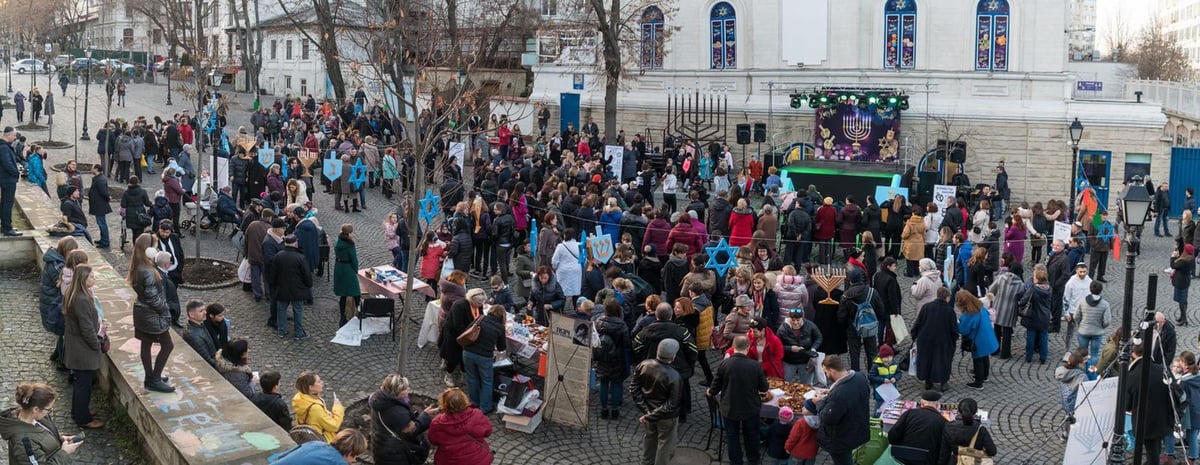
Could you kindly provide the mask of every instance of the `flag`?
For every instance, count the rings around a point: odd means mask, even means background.
[[[1114,260],[1120,260],[1121,248],[1121,241],[1118,235],[1114,233],[1113,238],[1113,244],[1111,248]]]

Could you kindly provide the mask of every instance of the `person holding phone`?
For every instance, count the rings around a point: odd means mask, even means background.
[[[315,372],[305,371],[298,378],[295,385],[297,391],[292,401],[297,424],[307,425],[313,427],[323,434],[327,442],[333,442],[344,418],[345,409],[335,394],[332,409],[327,408],[324,399],[320,396],[324,391],[324,382]]]
[[[81,444],[83,435],[69,436],[61,435],[49,415],[56,403],[57,393],[52,387],[39,383],[25,383],[18,386],[15,393],[17,407],[0,412],[0,436],[7,442],[8,452],[7,463],[24,465],[35,463],[46,465],[70,464],[72,460],[69,455],[74,454]]]

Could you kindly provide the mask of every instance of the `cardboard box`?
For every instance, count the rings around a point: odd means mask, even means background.
[[[508,429],[525,433],[533,433],[536,429],[542,420],[543,412],[544,409],[540,409],[531,417],[520,415],[504,415],[503,419],[505,423],[505,427]]]

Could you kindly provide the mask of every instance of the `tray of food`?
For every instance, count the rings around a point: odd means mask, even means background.
[[[778,397],[778,407],[789,407],[798,412],[802,407],[808,393],[814,390],[811,386],[799,383],[787,382],[781,379],[775,378],[768,378],[768,386],[772,390],[782,391],[782,396]]]

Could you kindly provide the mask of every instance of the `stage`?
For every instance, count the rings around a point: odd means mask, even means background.
[[[780,168],[782,175],[790,178],[796,190],[805,189],[811,184],[823,195],[833,197],[835,201],[840,202],[848,195],[853,195],[856,203],[865,204],[866,196],[875,194],[877,186],[887,186],[891,184],[893,176],[902,174],[903,165],[888,163],[860,163],[843,161],[805,160]],[[876,199],[877,203],[887,199]]]

